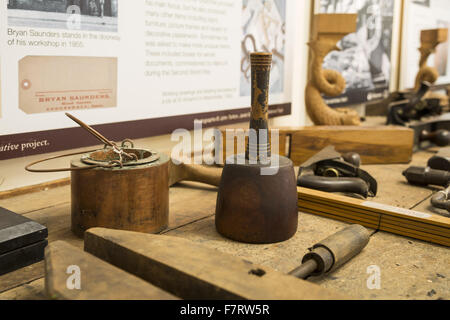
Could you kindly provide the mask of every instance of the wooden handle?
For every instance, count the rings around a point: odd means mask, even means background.
[[[222,168],[214,167],[210,167],[203,165],[184,165],[185,167],[186,178],[185,180],[205,183],[214,186],[219,186],[222,174]]]
[[[270,73],[272,61],[272,53],[259,52],[250,54],[251,66],[251,77],[252,81],[251,102],[251,114],[250,127],[257,136],[252,139],[248,139],[253,141],[249,141],[246,152],[247,159],[253,159],[258,160],[262,157],[270,157],[270,145],[268,137],[268,125],[269,89]]]
[[[179,164],[175,164],[172,159],[169,164],[169,187],[179,182],[184,181],[192,181],[204,183],[214,186],[219,186],[221,178],[222,172],[222,168],[212,167],[204,165],[193,165],[181,163]]]

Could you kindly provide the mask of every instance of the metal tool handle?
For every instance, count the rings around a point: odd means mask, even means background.
[[[428,167],[424,168],[425,167],[410,167],[402,173],[407,179],[409,183],[414,184],[427,186],[428,185],[433,185],[446,187],[450,181],[450,172],[441,170],[435,170]]]
[[[343,160],[359,168],[361,165],[361,157],[358,153],[352,152],[348,153],[346,153],[342,155]]]
[[[450,132],[446,130],[439,130],[434,132],[430,132],[424,129],[421,133],[420,138],[420,142],[429,141],[437,145],[437,146],[444,147],[450,145]]]
[[[269,139],[268,121],[269,95],[269,91],[270,73],[272,61],[272,54],[266,52],[250,53],[251,67],[251,103],[250,136],[246,151],[246,158],[250,160],[261,160],[270,157],[271,149]],[[256,134],[256,137],[252,136],[252,134]]]
[[[60,155],[36,161],[29,164],[25,167],[26,171],[34,173],[52,173],[59,172],[78,171],[99,168],[106,168],[104,169],[112,168],[120,166],[120,163],[114,161],[108,164],[104,164],[92,165],[84,167],[57,168],[47,169],[32,169],[35,165],[53,160],[81,154],[86,154],[98,151],[100,149],[93,149],[95,150],[90,150]],[[132,148],[134,148],[134,143],[130,139],[126,139],[121,142],[122,149],[126,146],[128,142]],[[107,145],[104,146],[107,148]]]
[[[367,229],[360,225],[350,225],[318,243],[311,248],[309,253],[304,256],[302,261],[302,265],[289,273],[291,275],[304,279],[310,276],[319,276],[334,270],[346,263],[362,251],[367,245],[370,239],[370,234]]]
[[[431,84],[428,82],[425,81],[421,83],[421,86],[417,92],[413,94],[409,100],[409,104],[411,107],[415,107],[422,99],[430,89],[431,88]]]
[[[305,175],[303,176],[299,176],[297,183],[298,186],[306,188],[318,190],[326,192],[332,192],[353,193],[361,195],[367,198],[369,194],[369,188],[367,184],[362,179],[358,178],[334,178],[318,176],[310,175]]]
[[[111,147],[115,146],[115,144],[102,135],[96,130],[91,127],[72,115],[68,113],[65,113],[65,115],[75,122],[81,127],[83,128],[96,138],[101,142]]]
[[[450,171],[450,155],[442,154],[438,154],[429,159],[428,163],[428,167],[432,168],[431,169],[447,171]]]
[[[446,190],[440,191],[433,196],[431,200],[431,203],[433,207],[446,210],[450,213],[450,202],[449,200],[450,188],[449,186]]]

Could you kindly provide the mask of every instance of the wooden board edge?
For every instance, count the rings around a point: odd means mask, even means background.
[[[10,190],[0,192],[0,200],[3,200],[14,197],[38,192],[56,188],[69,185],[70,183],[70,177],[64,178],[43,183],[29,186],[22,187]]]

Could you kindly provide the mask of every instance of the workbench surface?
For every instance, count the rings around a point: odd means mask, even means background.
[[[378,232],[373,235],[369,244],[360,255],[335,272],[322,278],[309,279],[323,286],[358,299],[450,299],[450,250],[445,247],[383,232]],[[224,238],[217,233],[214,224],[214,217],[217,188],[191,182],[177,185],[170,190],[170,227],[162,234],[189,239],[201,244],[286,273],[297,267],[309,247],[345,226],[344,223],[304,213],[299,214],[299,228],[297,234],[290,240],[282,243],[270,245],[251,245],[234,242]],[[82,249],[83,241],[75,237],[70,230],[70,185],[43,191],[0,200],[0,206],[21,214],[48,227],[49,233],[49,241],[64,240]],[[409,186],[402,175],[402,171],[412,165],[424,166],[432,155],[431,151],[423,151],[415,154],[412,163],[408,165],[388,165],[364,166],[379,182],[379,194],[374,201],[397,206],[433,213],[428,200],[437,189]],[[0,277],[0,299],[45,299],[44,284],[44,263],[42,262]],[[367,282],[371,274],[367,273],[370,266],[378,266],[380,271],[381,289],[368,289]]]

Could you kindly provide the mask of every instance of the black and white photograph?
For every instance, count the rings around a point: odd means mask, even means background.
[[[391,55],[393,24],[394,2],[389,0],[320,0],[320,13],[358,13],[357,32],[348,35],[341,40],[339,46],[341,50],[331,52],[324,61],[324,69],[338,70],[344,76],[347,85],[345,93],[346,99],[330,99],[329,104],[334,105],[333,101],[345,101],[345,105],[362,103],[376,99],[381,99],[387,96],[390,84],[391,64]]]
[[[241,66],[240,96],[249,96],[251,89],[251,81],[249,53],[257,51],[264,51],[271,52],[273,61],[270,82],[270,93],[282,93],[284,86],[285,45],[286,25],[286,0],[243,0],[242,23]]]
[[[113,32],[118,32],[118,0],[8,0],[7,6],[8,10],[8,26],[61,29]]]
[[[449,53],[449,45],[448,40],[447,42],[441,43],[436,49],[435,55],[434,58],[434,62],[436,69],[437,69],[440,76],[447,76],[448,63]],[[448,21],[438,20],[437,23],[437,27],[439,28],[443,28],[447,29],[450,27],[450,23]]]

